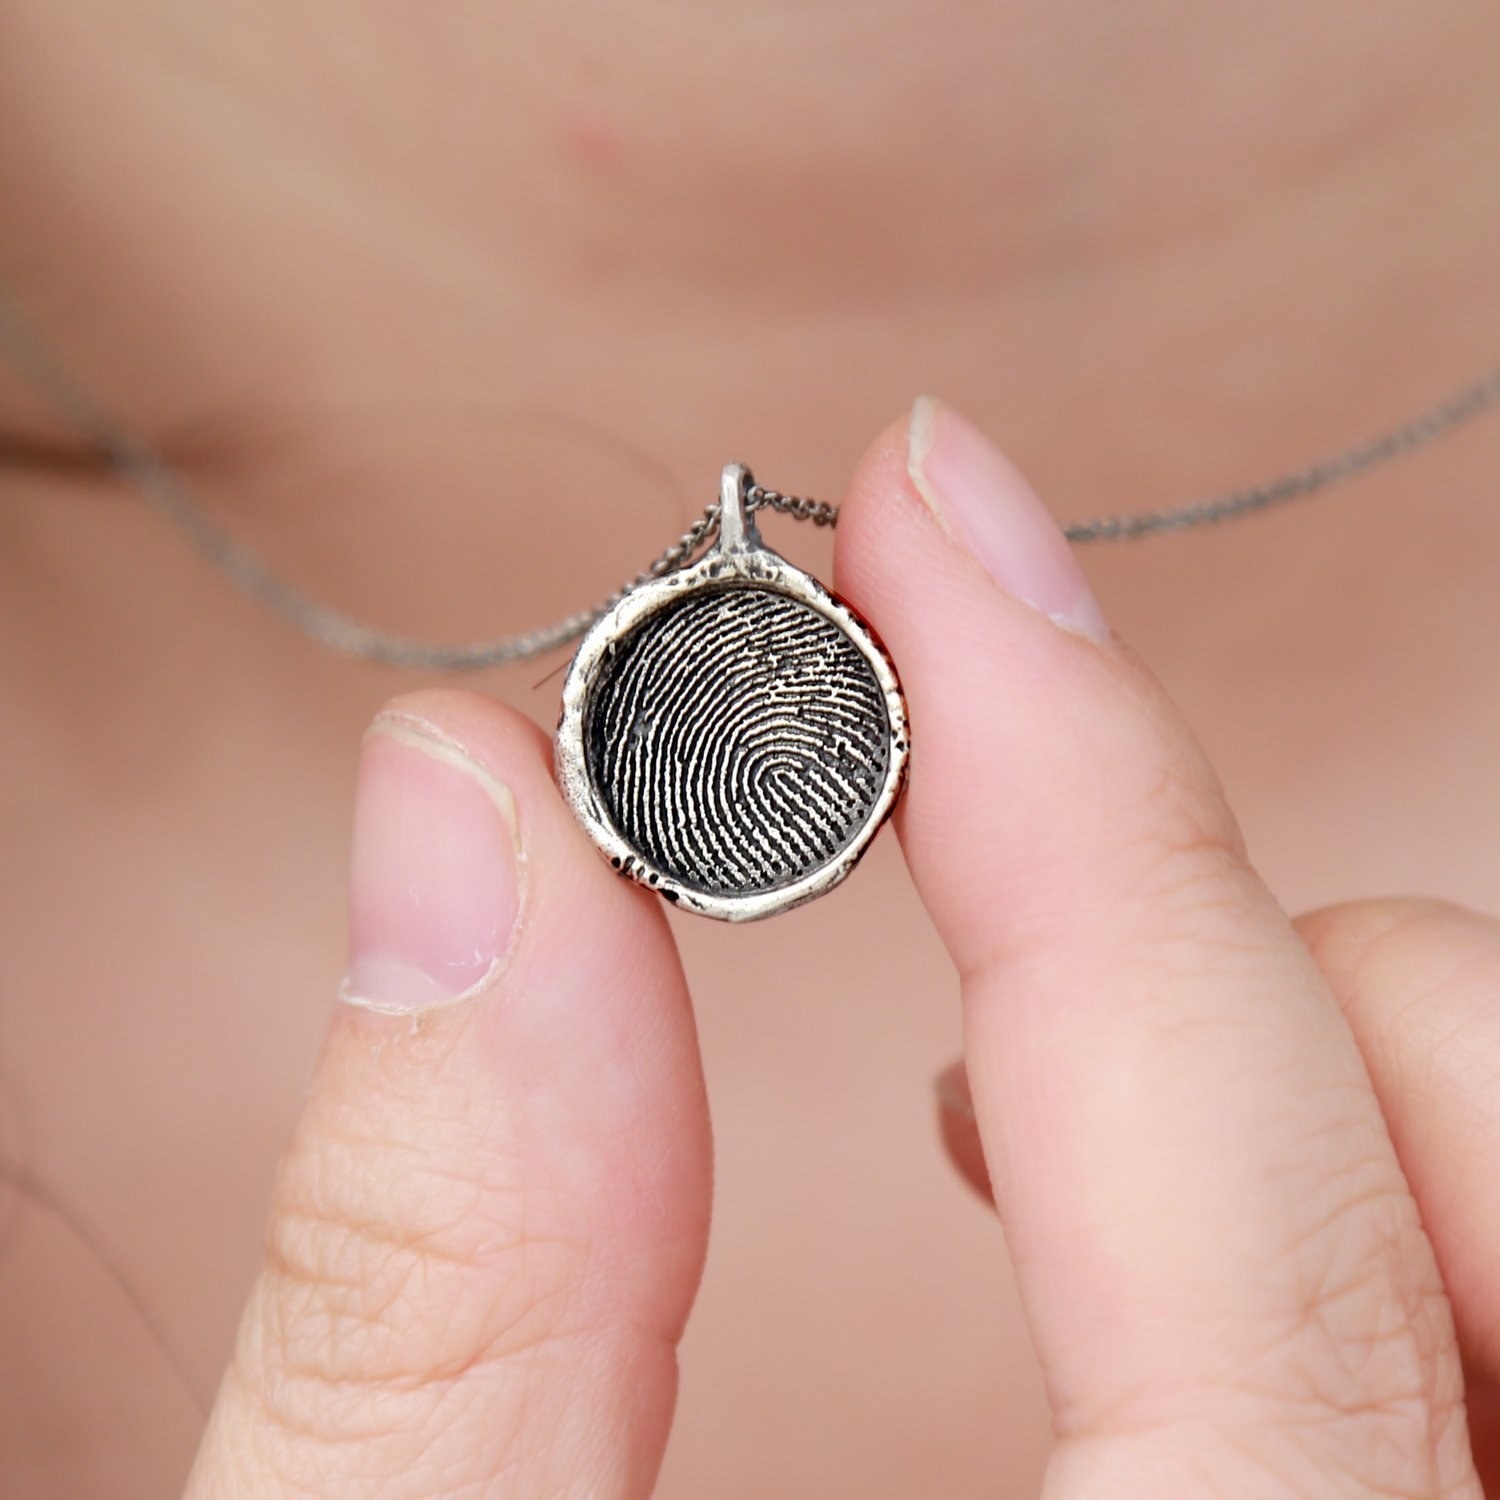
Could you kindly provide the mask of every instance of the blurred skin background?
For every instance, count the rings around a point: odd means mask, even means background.
[[[180,464],[236,532],[308,589],[384,626],[452,639],[533,627],[605,595],[677,534],[740,457],[775,487],[834,498],[867,437],[925,388],[959,403],[1000,441],[1064,518],[1164,504],[1266,478],[1396,422],[1495,361],[1500,195],[1500,11],[1482,1],[1068,0],[442,5],[0,0],[0,279],[110,408]],[[351,772],[362,726],[409,676],[331,657],[238,597],[78,447],[0,361],[0,1257],[0,1492],[30,1496],[159,1496],[181,1483],[254,1266],[266,1191],[340,973]],[[1046,1417],[996,1225],[941,1159],[930,1079],[959,1050],[954,981],[887,838],[836,897],[747,931],[677,920],[702,1032],[718,1147],[717,1220],[660,1495],[972,1496],[1031,1492],[1047,1449]],[[1106,613],[1163,677],[1218,763],[1261,868],[1287,908],[1404,890],[1498,904],[1500,423],[1486,422],[1354,486],[1256,523],[1087,555]],[[551,725],[558,691],[552,660],[485,675],[477,684]],[[827,537],[770,521],[771,544],[826,574]]]

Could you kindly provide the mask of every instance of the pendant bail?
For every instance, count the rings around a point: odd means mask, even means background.
[[[748,493],[754,481],[750,471],[744,464],[732,463],[725,466],[722,474],[719,525],[719,550],[729,553],[745,551],[759,545],[759,537],[747,504]]]

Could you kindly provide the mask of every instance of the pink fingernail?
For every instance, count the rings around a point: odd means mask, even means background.
[[[385,1013],[410,1014],[465,999],[485,989],[502,967],[520,912],[520,880],[514,805],[509,789],[462,747],[431,726],[395,715],[382,715],[368,733],[360,762],[351,873],[349,970],[339,993],[350,1003]]]
[[[950,408],[927,396],[916,401],[908,426],[908,470],[913,484],[951,536],[964,545],[1000,587],[1068,629],[1100,642],[1112,634],[1060,527],[1020,474],[977,429]]]

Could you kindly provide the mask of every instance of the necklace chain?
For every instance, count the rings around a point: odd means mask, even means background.
[[[610,598],[545,626],[494,640],[447,644],[412,638],[364,623],[309,595],[276,572],[228,530],[197,497],[182,472],[116,420],[36,333],[15,304],[0,290],[0,354],[75,436],[84,442],[207,561],[234,584],[304,634],[335,651],[384,664],[428,672],[463,672],[531,659],[573,642],[632,588],[686,566],[711,544],[719,529],[719,504],[710,503],[680,538]],[[1104,517],[1067,525],[1064,534],[1074,543],[1129,541],[1226,522],[1316,493],[1361,476],[1412,451],[1431,445],[1500,402],[1500,368],[1494,369],[1402,423],[1352,447],[1264,483],[1174,507]],[[820,526],[835,526],[839,510],[835,505],[753,484],[747,492],[747,511],[771,510]]]

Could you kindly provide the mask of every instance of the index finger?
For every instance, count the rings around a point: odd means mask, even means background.
[[[891,430],[863,461],[839,524],[839,586],[881,631],[902,670],[912,713],[913,761],[900,832],[915,879],[962,976],[967,1064],[985,1152],[1063,1441],[1056,1494],[1259,1494],[1253,1474],[1322,1475],[1318,1493],[1457,1493],[1472,1478],[1451,1320],[1424,1233],[1346,1021],[1290,922],[1252,867],[1211,767],[1158,686],[1109,632],[1060,534],[1022,479],[971,427],[948,409],[920,402],[912,422]]]

